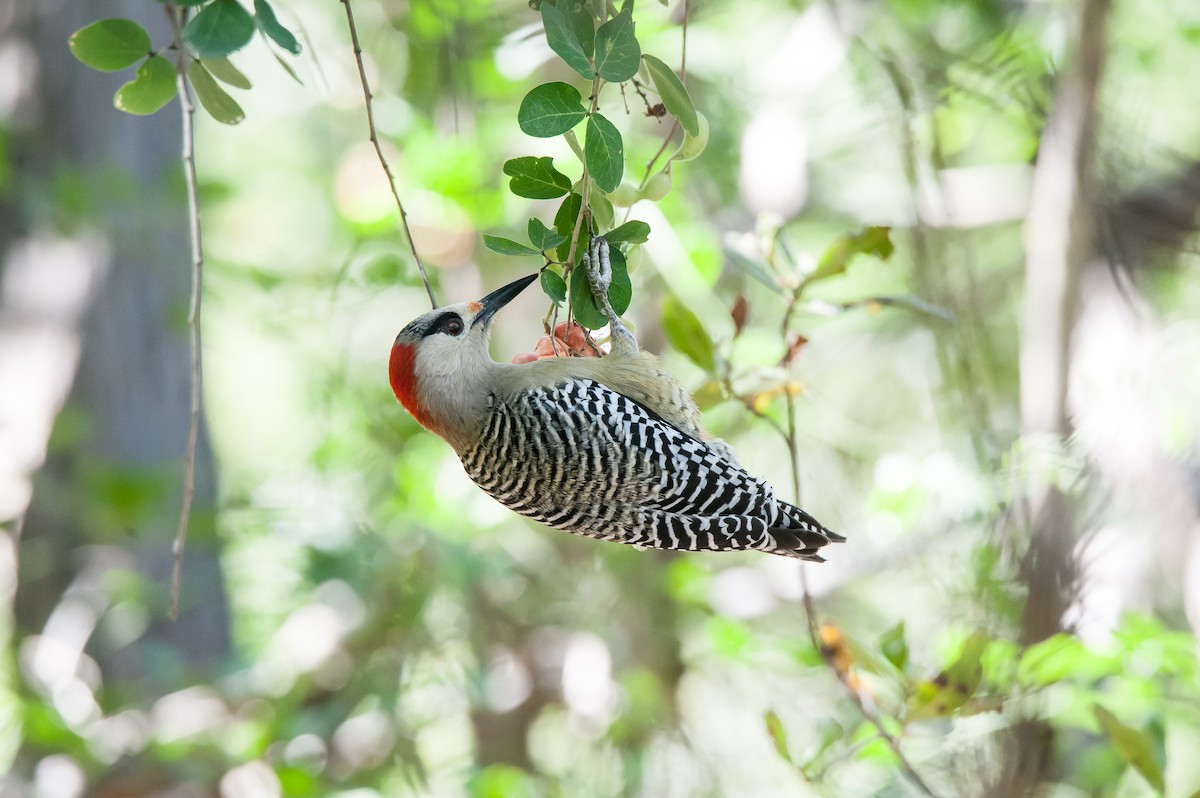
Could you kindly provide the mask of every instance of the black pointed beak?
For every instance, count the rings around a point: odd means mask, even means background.
[[[511,301],[533,282],[539,278],[539,272],[517,280],[488,294],[478,302],[483,307],[474,318],[472,326],[486,324],[497,312]]]

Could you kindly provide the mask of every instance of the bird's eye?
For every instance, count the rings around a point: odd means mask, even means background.
[[[442,330],[449,335],[456,336],[462,333],[464,329],[464,323],[458,316],[450,316],[442,323]]]

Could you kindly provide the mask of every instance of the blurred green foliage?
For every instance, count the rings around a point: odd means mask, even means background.
[[[521,521],[474,488],[445,444],[420,429],[393,400],[383,370],[394,333],[427,306],[367,134],[341,5],[303,0],[256,5],[254,18],[234,0],[211,0],[184,33],[197,54],[229,58],[237,73],[201,65],[200,101],[246,73],[255,87],[214,117],[237,129],[201,124],[198,142],[206,228],[206,411],[221,473],[220,538],[235,652],[212,679],[147,699],[83,653],[67,675],[54,675],[52,634],[7,640],[7,690],[0,694],[0,754],[13,795],[41,795],[68,771],[93,795],[215,794],[239,797],[919,795],[889,740],[896,742],[933,795],[982,795],[1001,780],[1007,739],[1029,721],[1044,722],[1055,795],[1194,795],[1200,788],[1200,679],[1186,585],[1164,559],[1126,574],[1133,586],[1087,582],[1066,629],[1032,645],[1021,641],[1024,474],[1038,443],[1018,436],[1018,311],[1024,254],[1021,226],[1033,160],[1067,55],[1070,5],[895,0],[864,7],[774,1],[647,4],[580,27],[593,4],[363,0],[355,4],[379,129],[441,300],[475,298],[521,271],[546,265],[545,297],[515,302],[500,321],[497,352],[527,351],[571,283],[570,239],[586,195],[596,234],[608,231],[637,332],[698,395],[710,427],[787,497],[795,459],[806,507],[850,539],[806,575],[823,621],[819,647],[810,641],[796,564],[759,555],[667,555],[578,540]],[[1200,120],[1186,76],[1200,57],[1200,15],[1187,0],[1115,4],[1097,164],[1106,194],[1116,200],[1196,157]],[[1114,487],[1097,450],[1074,449],[1048,469],[1090,510],[1088,532],[1109,547],[1185,551],[1170,517],[1141,515],[1136,486]],[[1200,291],[1194,255],[1174,246],[1126,264],[1144,310],[1195,352],[1194,306]],[[105,576],[94,633],[118,644],[140,638],[163,611],[163,588],[118,567]],[[91,473],[78,510],[99,529],[130,527],[165,490],[161,473]],[[1200,443],[1193,410],[1166,419],[1122,417],[1160,457],[1149,481],[1196,473]],[[138,32],[110,23],[72,41],[75,54],[98,68],[128,68],[148,54]],[[615,85],[592,105],[581,79],[633,76],[642,52],[656,56],[638,91],[658,92],[689,137]],[[1195,384],[1154,382],[1163,407],[1186,406]],[[306,46],[292,64],[302,84],[277,67],[271,46],[298,53],[290,31]],[[583,184],[585,166],[612,198],[611,219]],[[561,134],[587,120],[583,155]],[[213,20],[237,6],[233,40]],[[675,83],[687,7],[687,69]],[[573,309],[587,327],[601,327],[594,306]],[[133,545],[99,536],[80,545]],[[250,43],[254,25],[275,43]]]

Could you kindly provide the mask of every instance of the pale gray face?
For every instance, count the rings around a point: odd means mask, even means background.
[[[434,342],[424,340],[433,336],[446,336],[450,338],[461,338],[470,328],[481,307],[478,302],[464,302],[434,310],[418,317],[403,328],[397,336],[396,343],[425,346]]]
[[[435,340],[424,340],[437,336],[444,336],[464,342],[474,339],[476,331],[485,335],[493,316],[539,276],[535,274],[520,279],[492,292],[477,302],[464,302],[431,311],[410,322],[397,336],[396,344],[419,345],[423,348],[444,349],[449,342]]]

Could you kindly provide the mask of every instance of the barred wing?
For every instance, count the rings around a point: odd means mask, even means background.
[[[506,401],[492,396],[492,414],[478,446],[462,455],[467,474],[484,490],[511,509],[553,527],[590,537],[655,548],[691,550],[759,549],[789,556],[820,560],[815,550],[839,538],[798,508],[774,498],[771,486],[747,473],[720,449],[687,435],[640,404],[594,380],[572,379],[550,388],[525,389]]]

